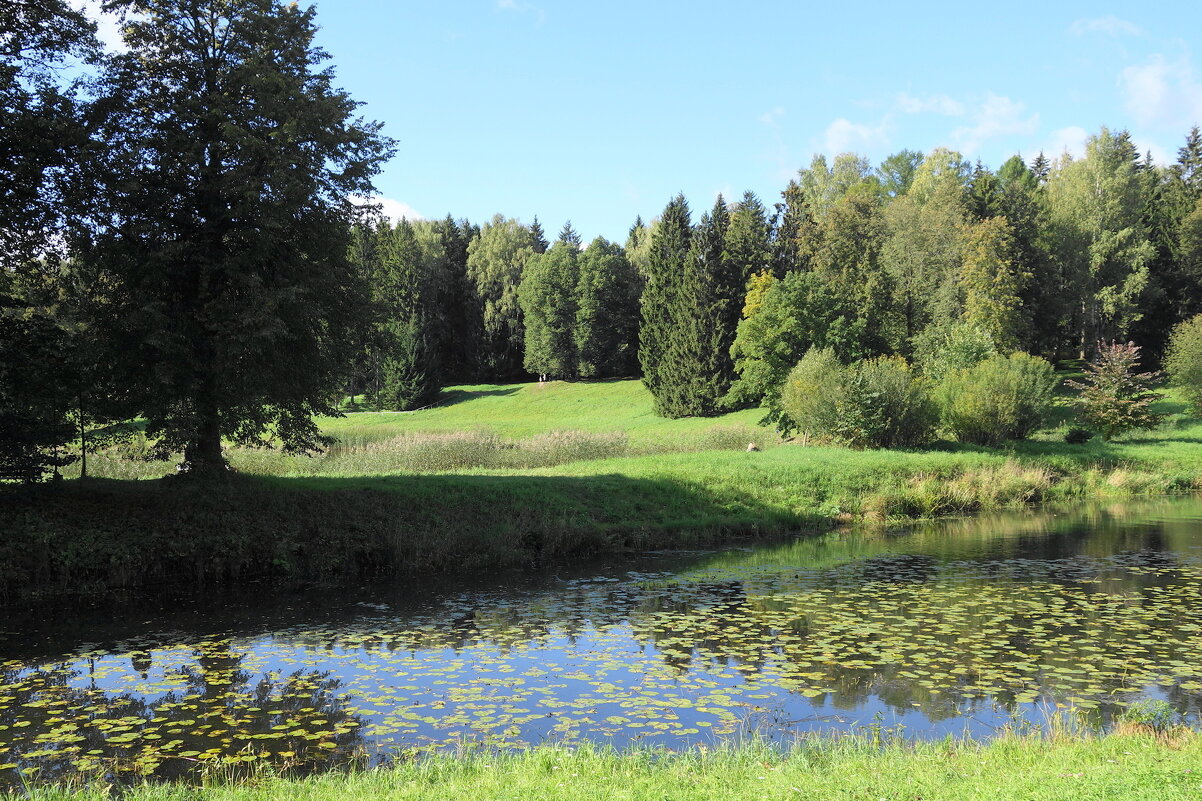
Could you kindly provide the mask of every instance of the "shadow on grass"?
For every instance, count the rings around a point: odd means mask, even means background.
[[[720,495],[691,482],[600,475],[579,477],[414,475],[358,478],[287,478],[238,476],[216,485],[169,479],[154,481],[93,480],[24,489],[0,489],[0,565],[0,600],[70,592],[89,593],[160,583],[194,586],[265,576],[318,579],[336,576],[430,572],[462,572],[539,564],[593,553],[711,544],[731,535],[770,533],[820,525],[826,521],[770,507],[726,487]]]

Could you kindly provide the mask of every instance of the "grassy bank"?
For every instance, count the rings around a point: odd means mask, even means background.
[[[170,469],[162,463],[138,461],[136,446],[91,459],[93,472],[111,477],[25,490],[1,490],[0,596],[9,599],[71,591],[84,593],[164,582],[193,585],[269,574],[310,580],[365,573],[494,569],[632,548],[691,546],[729,536],[820,528],[855,519],[885,521],[962,514],[1029,504],[1192,491],[1202,482],[1202,423],[1184,415],[1184,404],[1165,402],[1171,417],[1160,430],[1121,441],[1066,445],[1062,424],[1030,441],[995,450],[944,444],[926,451],[855,451],[781,443],[771,432],[755,426],[756,410],[712,420],[664,420],[651,414],[650,398],[637,381],[454,388],[437,408],[406,414],[359,413],[324,424],[341,441],[325,455],[311,459],[266,452],[232,452],[241,474],[222,487],[197,487],[178,480],[152,481]]]
[[[434,758],[373,771],[328,774],[306,779],[261,778],[246,784],[215,781],[201,789],[168,785],[136,787],[122,796],[130,801],[265,801],[275,799],[322,801],[357,798],[417,799],[625,799],[634,800],[857,799],[922,801],[1110,799],[1139,800],[1197,799],[1202,791],[1202,738],[1182,734],[1175,742],[1135,734],[1090,740],[1002,739],[987,745],[958,742],[874,746],[861,740],[812,741],[785,753],[757,745],[707,753],[669,754],[650,752],[618,753],[590,748],[573,751],[546,747],[516,754]],[[34,791],[36,801],[101,801],[112,797],[107,787],[92,786],[76,791],[53,789]]]

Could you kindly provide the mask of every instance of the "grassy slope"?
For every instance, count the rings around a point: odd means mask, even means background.
[[[625,801],[785,799],[885,799],[935,801],[1011,800],[1056,801],[1197,799],[1202,793],[1202,740],[1194,734],[1170,745],[1145,736],[1113,736],[1097,740],[1063,741],[1004,739],[985,746],[963,743],[892,745],[880,749],[858,742],[815,742],[784,755],[756,745],[705,754],[615,753],[588,748],[573,752],[549,747],[507,756],[444,757],[346,776],[335,773],[302,780],[264,779],[249,785],[221,783],[200,789],[177,786],[147,786],[123,795],[130,801],[265,801],[276,799],[311,801],[370,798],[423,801],[470,799],[555,800],[621,799]],[[105,788],[91,787],[80,791],[48,790],[34,792],[35,801],[100,801],[111,797]]]
[[[634,445],[653,445],[695,436],[717,423],[755,425],[763,414],[756,410],[748,410],[726,415],[718,421],[694,418],[666,420],[653,414],[650,395],[638,380],[569,383],[558,382],[506,385],[476,385],[452,387],[444,391],[441,403],[433,408],[409,413],[352,412],[345,417],[320,421],[324,430],[338,437],[384,438],[400,431],[452,431],[488,428],[508,438],[518,438],[558,429],[569,429],[593,432],[625,431]]]
[[[196,583],[267,574],[314,578],[367,571],[464,570],[520,565],[602,551],[695,544],[728,535],[821,527],[856,517],[891,519],[967,513],[1039,501],[1128,496],[1196,489],[1202,482],[1202,424],[1183,415],[1181,403],[1165,402],[1174,417],[1159,431],[1115,443],[1064,444],[1062,428],[1002,449],[968,448],[947,443],[923,452],[869,451],[778,445],[751,454],[742,450],[747,438],[766,434],[751,425],[760,415],[753,409],[714,420],[666,420],[653,416],[649,396],[637,381],[456,388],[443,406],[408,414],[357,414],[324,423],[329,432],[345,440],[375,444],[367,448],[311,459],[261,453],[243,465],[243,475],[220,490],[162,482],[104,480],[27,492],[0,491],[0,564],[0,598],[68,590],[88,592],[161,581]],[[452,431],[485,426],[512,440],[558,429],[626,432],[635,455],[562,463],[535,469],[465,469],[439,474],[397,474],[381,467],[397,432]],[[119,462],[145,478],[163,474],[162,463]],[[703,450],[722,438],[727,450]],[[731,435],[715,439],[715,427]]]

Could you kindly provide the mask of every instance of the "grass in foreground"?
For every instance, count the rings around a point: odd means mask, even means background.
[[[326,774],[304,779],[259,778],[247,783],[214,781],[201,788],[167,785],[135,787],[122,796],[130,801],[263,801],[278,799],[313,801],[374,798],[391,800],[488,799],[496,801],[621,799],[625,801],[748,801],[754,799],[883,799],[912,801],[1029,800],[1167,801],[1202,797],[1202,737],[1188,733],[1171,740],[1144,735],[1113,735],[1097,739],[1004,738],[986,745],[956,741],[875,746],[863,739],[811,740],[785,753],[759,744],[714,751],[677,754],[653,751],[622,753],[589,747],[573,750],[549,747],[508,755],[440,756],[378,770]],[[46,789],[33,792],[34,801],[106,801],[113,796],[106,786],[88,786],[78,790]]]

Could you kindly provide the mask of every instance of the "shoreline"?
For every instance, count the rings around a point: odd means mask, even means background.
[[[823,532],[847,523],[897,524],[1058,503],[1083,503],[1189,493],[1199,488],[1200,477],[1191,465],[1080,461],[1067,463],[1053,457],[981,452],[871,452],[783,446],[762,454],[719,451],[617,458],[526,471],[304,478],[240,475],[213,486],[174,479],[143,481],[93,479],[40,487],[0,489],[0,561],[8,568],[0,578],[0,605],[105,595],[114,591],[155,587],[198,588],[254,578],[309,582],[409,574],[457,574],[560,564],[601,555],[660,548],[710,546],[725,542]]]

